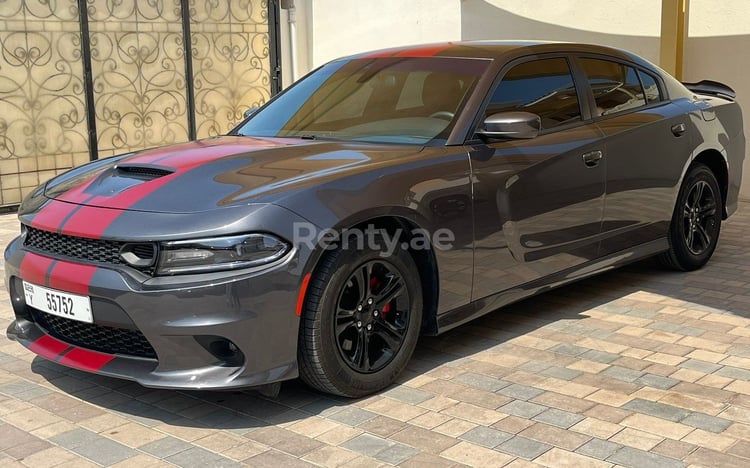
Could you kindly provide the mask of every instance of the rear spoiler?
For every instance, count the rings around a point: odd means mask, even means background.
[[[703,80],[696,83],[688,83],[684,82],[682,83],[686,88],[695,93],[720,97],[734,101],[736,97],[735,91],[730,87],[722,83],[709,80]]]

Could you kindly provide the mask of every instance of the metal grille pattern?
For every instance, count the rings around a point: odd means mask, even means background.
[[[156,359],[156,354],[153,348],[143,334],[138,330],[111,327],[81,322],[60,317],[34,310],[33,316],[36,322],[51,335],[73,345],[110,354],[117,354]]]
[[[278,0],[153,0],[137,2],[132,0],[0,0],[0,176],[0,206],[17,204],[38,185],[65,170],[100,157],[225,133],[241,120],[246,109],[263,105],[280,87],[280,56],[278,50]]]
[[[119,242],[70,236],[28,227],[24,245],[30,249],[58,256],[63,256],[93,262],[113,264],[123,264],[119,253],[123,243]]]

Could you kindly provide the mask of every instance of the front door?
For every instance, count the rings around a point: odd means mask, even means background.
[[[477,300],[498,292],[514,288],[547,275],[558,272],[596,258],[604,206],[605,172],[601,134],[595,124],[585,122],[579,98],[567,58],[551,57],[525,61],[512,66],[499,82],[484,113],[485,117],[499,112],[524,111],[540,115],[542,122],[542,132],[536,138],[525,140],[498,140],[474,145],[470,148],[475,216],[475,267],[472,299]]]

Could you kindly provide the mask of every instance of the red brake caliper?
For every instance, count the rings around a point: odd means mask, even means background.
[[[378,279],[374,276],[370,278],[370,291],[374,291],[378,288],[379,284],[379,283]],[[381,311],[381,315],[382,319],[386,319],[387,315],[391,308],[391,304],[389,303],[385,305],[384,305]]]

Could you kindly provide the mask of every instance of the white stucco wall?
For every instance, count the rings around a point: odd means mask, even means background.
[[[460,22],[460,0],[312,0],[312,35],[313,47],[312,60],[314,67],[337,57],[369,50],[412,44],[457,40],[461,39]]]
[[[698,81],[702,79],[711,79],[725,83],[737,90],[738,100],[744,111],[745,135],[750,137],[750,80],[746,77],[750,76],[750,0],[690,0],[690,22],[684,62],[684,81]],[[750,200],[750,161],[746,161],[743,168],[743,184],[741,188],[741,197]]]
[[[545,0],[461,0],[462,39],[533,39],[593,43],[628,49],[654,62],[659,60],[659,37],[661,26],[661,0],[557,0],[553,1]]]

